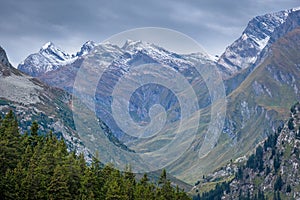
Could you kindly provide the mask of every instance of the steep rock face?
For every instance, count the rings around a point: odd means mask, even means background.
[[[298,9],[291,9],[284,23],[282,23],[279,27],[275,28],[266,46],[260,54],[260,55],[252,67],[253,68],[261,62],[262,62],[265,57],[272,52],[270,48],[272,45],[274,43],[280,38],[297,28],[300,27],[300,8],[296,8]]]
[[[233,76],[225,78],[226,92],[228,94],[229,94],[240,85],[253,70],[264,61],[264,59],[272,53],[272,49],[270,48],[278,39],[282,37],[286,34],[300,26],[300,13],[299,9],[291,9],[291,10],[283,12],[279,12],[281,13],[285,13],[287,15],[284,22],[282,22],[279,26],[275,27],[268,37],[268,41],[263,49],[257,52],[257,56],[255,58],[255,62],[249,64],[248,67],[242,69],[235,73]],[[247,51],[247,48],[245,48],[244,51]]]
[[[224,73],[226,77],[230,76],[235,73],[249,67],[257,62],[261,56],[261,52],[267,47],[274,42],[279,38],[291,30],[296,27],[298,19],[297,18],[295,22],[295,16],[293,15],[298,15],[299,11],[298,9],[293,9],[256,17],[251,20],[239,39],[238,39],[231,45],[227,47],[225,51],[218,61],[219,67]],[[291,21],[295,25],[291,26]]]
[[[96,43],[92,41],[86,41],[88,42],[84,43],[79,52],[76,53],[76,57],[80,57],[85,55],[91,51],[93,50],[93,49],[96,45]]]
[[[10,65],[7,57],[6,53],[2,47],[0,47],[0,62],[5,66],[9,66]]]
[[[11,74],[11,70],[10,72],[9,65],[10,65],[7,58],[6,54],[3,48],[1,46],[0,49],[0,77],[3,76],[10,76]]]

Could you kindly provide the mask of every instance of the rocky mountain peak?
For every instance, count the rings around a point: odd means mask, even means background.
[[[248,24],[246,28],[243,32],[241,37],[237,39],[234,43],[227,48],[218,61],[219,67],[224,73],[230,76],[231,75],[254,64],[259,58],[260,54],[270,41],[277,29],[285,23],[291,14],[298,11],[298,9],[291,9],[278,12],[255,17]]]
[[[131,51],[135,49],[140,49],[146,46],[146,43],[141,41],[142,40],[131,40],[130,39],[126,40],[126,41],[122,47],[122,49]]]
[[[5,51],[0,45],[0,77],[7,77],[12,75],[10,74],[20,75],[20,73],[14,68],[12,66],[9,61]]]
[[[50,71],[53,71],[58,69],[63,66],[70,64],[76,61],[77,59],[86,54],[93,49],[96,45],[93,41],[87,41],[81,48],[81,49],[75,56],[67,53],[55,45],[54,43],[50,42],[45,43],[40,49],[39,52],[29,55],[20,65],[19,63],[18,69],[34,77],[37,77]]]
[[[94,48],[97,44],[93,41],[88,40],[90,41],[85,42],[81,48],[79,52],[76,53],[76,55],[77,57],[85,55],[94,49]]]
[[[48,42],[44,44],[40,50],[41,51],[42,51],[55,46],[52,42]]]
[[[46,57],[52,60],[50,61],[56,62],[63,61],[67,61],[71,59],[72,57],[59,48],[55,46],[55,44],[51,42],[48,42],[44,44],[40,50],[39,53],[45,57]]]

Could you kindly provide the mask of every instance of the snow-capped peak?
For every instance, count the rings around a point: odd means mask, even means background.
[[[289,15],[293,11],[289,10],[284,10],[286,11],[282,11],[255,17],[249,22],[247,27],[244,31],[241,37],[234,42],[231,46],[227,47],[225,51],[218,61],[218,63],[221,67],[225,74],[231,75],[240,70],[248,67],[255,63],[263,49],[267,46],[271,37],[276,29],[277,28],[286,21]]]
[[[62,50],[54,45],[55,44],[51,42],[47,42],[47,43],[43,45],[39,52],[41,54],[48,58],[53,62],[58,63],[56,62],[61,62],[69,60],[73,57],[66,53]]]
[[[159,46],[159,45],[139,40],[135,41],[131,40],[127,40],[121,49],[126,52],[130,54],[134,57],[138,57],[142,54],[146,55],[150,58],[159,63],[160,63],[173,66],[174,65],[181,66],[182,69],[188,66],[192,65],[192,63],[202,63],[213,62],[213,61],[212,57],[205,53],[201,52],[192,53],[188,54],[177,54],[177,53]]]
[[[97,45],[95,42],[91,41],[86,41],[82,46],[79,52],[76,53],[76,55],[71,55],[65,52],[54,44],[53,42],[48,42],[46,43],[40,48],[39,52],[29,55],[26,59],[19,64],[18,69],[34,77],[39,76],[50,71],[54,71],[63,66],[70,64],[74,62],[79,58],[87,54],[94,49]]]
[[[136,41],[128,39],[123,46],[122,49],[129,51],[135,51],[133,50],[138,51],[144,49],[150,46],[151,46],[151,44],[146,42],[142,42],[141,40],[136,40]]]
[[[55,70],[61,67],[62,66],[69,64],[75,61],[77,59],[76,58],[66,53],[62,50],[60,48],[56,47],[54,43],[50,42],[46,42],[40,49],[38,53],[35,53],[28,56],[24,61],[19,64],[18,69],[32,76],[39,76],[47,72]]]
[[[88,40],[90,41],[85,42],[81,48],[81,50],[75,54],[77,55],[75,56],[81,56],[85,55],[91,51],[97,44],[93,41]]]
[[[52,42],[48,42],[46,43],[42,46],[41,50],[44,50],[50,47],[50,46],[54,46],[54,44]]]

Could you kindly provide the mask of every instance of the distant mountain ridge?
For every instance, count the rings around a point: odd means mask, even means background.
[[[122,47],[109,43],[105,43],[97,45],[87,54],[85,56],[81,56],[72,63],[62,66],[57,69],[46,72],[37,77],[44,82],[52,86],[58,87],[72,93],[75,78],[77,73],[87,56],[95,58],[90,65],[87,75],[88,77],[92,77],[98,74],[100,69],[107,67],[107,72],[103,74],[102,80],[104,81],[99,87],[96,94],[85,94],[89,99],[93,99],[96,95],[96,105],[101,105],[101,108],[96,108],[97,113],[102,115],[104,121],[112,130],[117,137],[124,137],[122,132],[111,118],[112,117],[108,110],[110,106],[111,101],[109,97],[114,85],[120,76],[125,73],[133,66],[152,63],[163,64],[170,66],[184,74],[192,82],[195,78],[195,73],[192,69],[191,66],[195,65],[214,64],[214,63],[207,54],[201,53],[195,53],[187,55],[181,55],[167,50],[154,44],[146,43],[148,42],[127,40]],[[204,85],[201,92],[206,94],[201,96],[201,105],[205,106],[211,103],[208,95],[207,89]],[[150,96],[153,95],[153,91],[145,93],[145,99],[142,101],[144,106],[151,105],[151,101],[156,98]],[[147,120],[147,109],[143,109],[140,120]],[[174,100],[170,99],[166,99],[166,101],[170,100],[170,106]],[[86,80],[84,84],[88,84],[90,80]],[[141,106],[135,106],[138,108]],[[167,95],[168,98],[171,96]]]
[[[291,21],[291,18],[295,18],[299,13],[300,8],[291,9],[259,16],[252,19],[248,24],[241,37],[237,39],[234,43],[227,47],[225,51],[218,60],[213,59],[210,55],[201,55],[201,58],[206,57],[206,59],[217,63],[218,68],[224,79],[234,79],[236,73],[246,74],[243,71],[249,68],[257,66],[261,62],[264,57],[264,52],[266,52],[271,44],[289,30],[287,26],[295,28],[300,23],[295,23],[295,19]],[[70,55],[59,48],[58,48],[51,42],[46,43],[40,50],[39,52],[28,56],[24,61],[19,64],[18,69],[32,76],[37,77],[42,76],[46,73],[57,70],[62,66],[69,65],[80,59],[85,55],[93,50],[94,47],[99,45],[92,41],[87,41],[75,55]],[[132,41],[128,40],[121,49],[129,51],[133,50],[132,47],[139,50],[146,49],[145,42],[139,41]],[[236,85],[240,83],[238,80],[237,83],[228,83],[231,85]],[[158,57],[162,57],[162,55],[157,54]],[[148,44],[150,47],[152,44]]]
[[[50,71],[53,71],[58,69],[61,67],[74,62],[79,58],[84,55],[85,55],[93,49],[96,45],[93,41],[86,41],[88,42],[84,43],[79,52],[76,53],[76,55],[70,55],[59,48],[55,46],[55,44],[51,42],[48,42],[42,46],[38,53],[35,53],[28,56],[23,62],[18,65],[18,69],[34,77],[40,76]]]

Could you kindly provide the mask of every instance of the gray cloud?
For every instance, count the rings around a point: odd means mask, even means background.
[[[150,26],[169,28],[185,33],[200,43],[210,54],[219,54],[224,51],[225,47],[238,38],[250,19],[255,16],[299,6],[299,0],[247,0],[235,1],[213,0],[190,1],[172,0],[167,0],[163,1],[159,0],[146,1],[132,0],[125,1],[119,0],[101,1],[93,0],[82,1],[80,0],[64,0],[66,1],[54,0],[49,1],[41,0],[29,0],[23,1],[11,0],[5,2],[1,1],[0,24],[0,45],[6,49],[12,63],[16,65],[29,54],[38,51],[43,44],[48,41],[52,41],[67,51],[73,53],[78,50],[83,43],[88,40],[93,40],[99,43],[112,35],[129,29]]]

